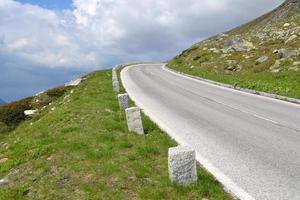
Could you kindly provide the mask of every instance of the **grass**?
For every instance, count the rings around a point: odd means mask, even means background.
[[[106,70],[92,73],[76,88],[72,94],[68,92],[48,106],[30,120],[23,122],[13,131],[7,134],[3,134],[0,139],[0,159],[8,157],[8,161],[0,165],[0,178],[6,178],[11,181],[9,185],[0,187],[0,200],[21,199],[134,199],[199,199],[206,198],[219,200],[230,199],[229,195],[225,193],[219,183],[199,166],[198,170],[199,181],[186,187],[179,186],[171,183],[168,178],[167,161],[167,149],[177,144],[173,141],[143,114],[143,121],[146,135],[140,136],[128,132],[124,114],[119,109],[116,94],[112,92],[111,71]]]
[[[274,54],[274,50],[282,49],[297,50],[300,52],[300,16],[299,7],[287,7],[284,2],[283,6],[246,24],[240,26],[222,35],[217,35],[194,45],[190,48],[184,51],[169,62],[168,67],[175,70],[188,74],[224,83],[230,84],[237,87],[252,89],[259,91],[271,93],[294,98],[300,98],[300,66],[293,66],[294,62],[300,61],[300,54],[286,58],[280,59],[279,72],[272,72],[272,67],[279,58]],[[238,37],[252,43],[257,48],[248,51],[236,52],[229,52],[223,51],[224,44],[232,37]],[[267,56],[268,60],[259,64],[255,61],[263,56]],[[293,41],[286,42],[292,35],[299,35]],[[289,23],[290,27],[284,27],[284,23]],[[217,53],[213,49],[220,50]],[[284,15],[281,13],[288,13],[288,15]],[[295,68],[299,67],[297,72]]]
[[[183,64],[176,64],[172,63],[167,66],[172,69],[188,74],[220,82],[232,85],[236,87],[251,89],[264,92],[295,98],[300,98],[300,71],[285,71],[278,73],[271,73],[266,71],[262,71],[258,73],[255,73],[251,70],[243,71],[236,73],[231,74],[227,74],[216,72],[206,68],[193,68],[187,67]]]

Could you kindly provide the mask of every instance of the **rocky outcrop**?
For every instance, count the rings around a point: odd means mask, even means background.
[[[29,116],[29,117],[34,115],[37,111],[38,110],[26,110],[25,112],[24,110],[24,115]]]
[[[288,57],[299,55],[299,54],[298,50],[282,49],[278,50],[275,50],[274,52],[276,55],[278,59],[286,58],[290,58]]]
[[[263,56],[259,58],[256,60],[256,65],[258,65],[263,63],[269,59],[269,57],[267,56]]]
[[[73,80],[65,84],[65,86],[77,86],[81,83],[82,79],[80,78]]]
[[[224,45],[224,50],[228,52],[231,51],[249,51],[255,49],[254,44],[250,42],[240,38],[236,37],[231,37]]]

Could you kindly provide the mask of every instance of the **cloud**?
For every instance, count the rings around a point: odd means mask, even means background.
[[[35,70],[53,70],[66,69],[84,71],[100,68],[110,67],[117,63],[136,61],[163,60],[169,59],[190,45],[214,34],[225,31],[258,16],[280,4],[284,0],[254,0],[250,1],[240,0],[163,0],[73,0],[73,9],[57,11],[50,10],[28,4],[24,4],[11,0],[0,0],[0,51],[1,63],[0,68],[1,72],[0,79],[2,84],[6,84],[3,70],[10,72],[20,71],[20,62],[27,63],[22,69],[27,69],[29,74]],[[2,85],[0,97],[9,96],[9,92],[2,92],[6,86]],[[49,80],[53,77],[53,73],[40,75]],[[31,77],[23,74],[25,79],[39,78],[35,76]],[[20,79],[23,73],[19,73]]]

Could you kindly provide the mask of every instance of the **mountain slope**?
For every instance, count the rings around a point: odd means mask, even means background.
[[[221,82],[227,83],[232,85],[291,97],[300,98],[300,89],[299,85],[300,75],[300,0],[287,0],[280,6],[269,13],[250,22],[240,26],[226,33],[223,33],[196,44],[186,50],[169,62],[168,67],[186,73]]]
[[[116,95],[113,91],[111,81],[111,70],[95,72],[85,77],[80,85],[68,91],[61,97],[38,112],[31,120],[27,120],[17,127],[14,131],[0,138],[0,179],[5,178],[10,182],[7,186],[0,186],[0,200],[17,199],[106,199],[185,199],[208,198],[212,200],[222,200],[230,199],[229,195],[224,192],[219,184],[206,172],[199,167],[198,172],[200,182],[186,187],[174,185],[169,181],[168,174],[167,156],[168,148],[177,144],[173,141],[145,116],[142,117],[146,135],[139,136],[128,132],[124,113],[119,111],[119,107]]]

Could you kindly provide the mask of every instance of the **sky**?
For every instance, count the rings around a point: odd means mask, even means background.
[[[127,63],[139,61],[165,61],[170,59],[193,44],[211,36],[228,30],[257,17],[281,4],[284,0],[253,0],[249,1],[243,0],[16,0],[0,0],[0,98],[6,101],[16,100],[62,84],[94,70],[110,68],[119,63]]]

